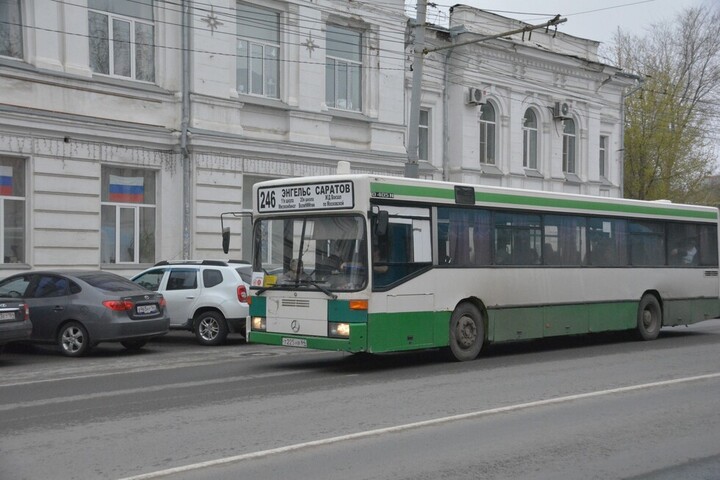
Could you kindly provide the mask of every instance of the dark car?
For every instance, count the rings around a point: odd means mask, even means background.
[[[64,355],[80,357],[100,342],[119,342],[129,350],[139,349],[150,339],[167,333],[169,329],[165,300],[161,294],[147,290],[118,275],[103,271],[36,271],[10,276],[0,282],[0,297],[19,299],[30,307],[32,326],[32,333],[30,341],[38,343],[56,343]]]
[[[6,298],[0,298],[0,352],[5,345],[11,342],[26,340],[30,339],[32,328],[32,324],[30,320],[28,304],[16,299]]]

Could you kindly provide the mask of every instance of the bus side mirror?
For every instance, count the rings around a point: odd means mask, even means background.
[[[389,216],[388,212],[384,210],[381,210],[377,213],[375,229],[375,232],[378,237],[383,237],[387,235],[388,226],[389,220]]]
[[[222,231],[222,245],[223,251],[226,255],[229,251],[230,235],[230,227],[224,227]]]

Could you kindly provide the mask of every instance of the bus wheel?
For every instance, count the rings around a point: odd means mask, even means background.
[[[469,303],[462,303],[456,308],[451,317],[450,323],[449,342],[449,346],[450,352],[453,358],[458,361],[467,361],[475,359],[479,354],[484,341],[484,326],[482,316],[477,307]]]
[[[643,297],[639,303],[637,319],[637,325],[636,332],[639,339],[646,340],[653,340],[658,337],[662,324],[662,310],[658,300],[654,295],[648,294]]]

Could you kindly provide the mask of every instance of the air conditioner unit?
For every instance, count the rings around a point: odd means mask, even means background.
[[[482,89],[470,87],[469,90],[467,104],[472,105],[482,105],[486,103],[486,92]]]
[[[569,104],[565,102],[556,102],[553,111],[553,117],[557,119],[562,119],[571,118],[571,108]]]

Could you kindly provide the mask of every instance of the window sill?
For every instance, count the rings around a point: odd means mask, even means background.
[[[565,181],[569,183],[578,184],[582,184],[583,182],[581,178],[577,175],[573,173],[564,172],[565,177]]]
[[[504,172],[499,168],[493,165],[487,164],[481,164],[480,166],[480,170],[483,175],[494,176],[504,176]]]
[[[335,109],[337,108],[328,107],[326,114],[327,113],[332,116],[338,118],[362,121],[370,122],[370,120],[367,116],[360,112],[351,110]]]
[[[3,263],[1,264],[0,265],[0,270],[29,270],[32,268],[29,264],[23,263]]]
[[[525,168],[525,176],[529,177],[538,178],[544,178],[544,175],[537,170],[538,169],[533,169]]]
[[[237,99],[245,105],[256,105],[266,107],[276,108],[283,109],[289,109],[288,105],[278,98],[259,96],[241,93],[238,93]]]

